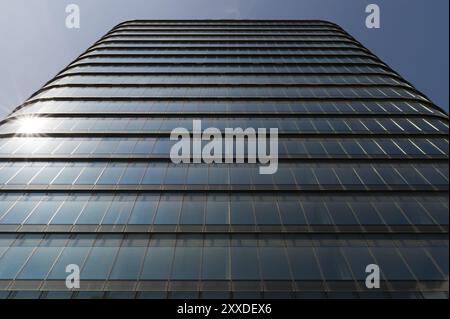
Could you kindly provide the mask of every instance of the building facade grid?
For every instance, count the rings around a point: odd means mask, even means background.
[[[116,26],[0,122],[0,298],[400,298],[448,298],[448,200],[449,162],[448,115],[339,26],[326,21],[268,20],[132,20]],[[181,126],[191,130],[193,119],[201,119],[204,127],[279,128],[279,168],[274,175],[260,175],[256,164],[172,164],[169,158],[171,129]],[[81,269],[81,289],[67,290],[65,266],[76,263]],[[365,285],[368,264],[377,264],[381,271],[381,288],[369,290]]]

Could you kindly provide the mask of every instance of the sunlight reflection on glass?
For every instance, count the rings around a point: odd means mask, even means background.
[[[42,118],[36,117],[25,117],[18,120],[18,128],[17,133],[26,134],[38,133],[40,130],[42,126],[43,122]]]

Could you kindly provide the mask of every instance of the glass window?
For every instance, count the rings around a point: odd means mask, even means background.
[[[78,166],[72,166],[68,167],[65,167],[53,181],[52,184],[72,184],[73,182],[77,177],[80,173],[82,168]]]
[[[131,211],[133,207],[134,201],[129,198],[121,198],[112,202],[108,210],[101,223],[109,225],[117,225],[126,224],[129,218]]]
[[[231,224],[248,224],[252,225],[256,223],[254,219],[252,202],[248,201],[232,201],[231,204],[230,208],[231,218]]]
[[[63,201],[57,201],[51,200],[53,201],[44,201],[40,202],[38,206],[33,211],[31,215],[26,219],[25,224],[48,224],[48,223],[52,217],[61,205]]]
[[[409,202],[399,201],[398,205],[406,216],[412,223],[412,224],[421,225],[426,225],[433,224],[433,222],[426,212],[418,203],[414,202]]]
[[[278,212],[277,206],[276,206],[275,202],[256,202],[254,203],[255,207],[255,212],[256,220],[257,224],[264,225],[264,224],[271,225],[279,225],[280,223],[280,218]]]
[[[259,254],[261,269],[262,278],[266,280],[289,280],[291,277],[287,260],[283,247],[259,247]]]
[[[240,184],[248,185],[252,184],[251,179],[251,170],[253,170],[249,167],[245,168],[242,168],[234,166],[234,167],[230,168],[229,172],[230,174],[230,178],[231,184],[236,185],[242,185]]]
[[[361,181],[358,177],[355,172],[352,168],[348,168],[336,167],[334,170],[339,179],[342,184],[347,186],[362,185]]]
[[[408,225],[409,223],[402,213],[398,207],[398,206],[393,203],[389,202],[376,202],[374,204],[376,208],[382,217],[386,222],[389,225]]]
[[[0,259],[0,278],[5,280],[10,279],[14,279],[16,275],[28,258],[33,251],[34,247],[11,247]]]
[[[228,184],[229,182],[228,168],[221,167],[218,165],[210,165],[208,171],[208,184],[211,185],[219,185]]]
[[[345,259],[342,255],[339,249],[335,247],[317,247],[316,249],[317,257],[319,261],[325,280],[351,280],[351,274],[348,267],[347,263]]]
[[[350,204],[361,225],[380,225],[384,224],[379,215],[375,209],[370,202],[351,202]]]
[[[311,247],[287,247],[287,251],[293,275],[294,280],[322,280],[322,279],[315,255]]]
[[[230,260],[228,247],[204,247],[203,252],[202,275],[202,279],[207,280],[230,280],[230,273],[229,260]]]
[[[429,184],[426,181],[414,168],[410,167],[396,167],[398,172],[402,175],[403,178],[407,181],[408,185],[425,185]]]
[[[149,164],[145,174],[142,181],[142,184],[153,185],[161,185],[163,182],[165,176],[166,168],[167,167],[155,164]]]
[[[302,201],[301,203],[307,219],[309,224],[312,225],[321,225],[325,224],[327,225],[332,224],[327,210],[323,202],[304,202]]]
[[[175,253],[171,278],[175,280],[181,280],[186,279],[191,280],[195,280],[199,278],[200,272],[201,260],[200,260],[202,248],[200,247],[182,247],[180,246],[176,248]]]
[[[443,205],[442,203],[436,202],[421,202],[421,204],[429,213],[434,219],[437,223],[445,225],[449,225],[449,212],[448,208]]]
[[[442,272],[448,276],[449,270],[449,251],[448,247],[426,247],[427,250],[431,256],[436,262],[439,267],[442,271]]]
[[[366,185],[371,186],[384,185],[384,183],[381,179],[375,172],[373,168],[367,167],[357,167],[355,169],[357,173],[364,183]]]
[[[188,167],[184,166],[168,165],[166,175],[164,183],[166,184],[175,185],[185,184],[185,183],[187,168]]]
[[[0,222],[4,224],[19,224],[23,223],[23,222],[38,203],[37,201],[19,201],[9,210],[7,214],[6,214],[1,218]]]
[[[93,200],[95,201],[90,201],[83,210],[76,222],[76,224],[90,224],[92,225],[99,224],[110,204],[110,202],[108,201],[97,201]]]
[[[396,170],[391,167],[390,167],[381,166],[376,168],[377,171],[387,184],[392,185],[405,185],[406,181],[402,178]]]
[[[155,220],[155,224],[174,224],[172,225],[178,224],[181,206],[182,203],[180,199],[176,201],[173,198],[170,202],[170,200],[162,200],[160,201]]]
[[[442,175],[438,173],[438,171],[434,168],[430,166],[424,167],[426,166],[420,166],[422,167],[417,167],[418,170],[421,174],[423,176],[433,185],[439,186],[443,185],[447,185],[448,186],[449,181]]]
[[[332,202],[327,202],[326,205],[331,216],[335,224],[342,225],[351,225],[358,224],[350,208],[346,203]]]
[[[231,259],[232,279],[237,280],[260,280],[259,269],[257,255],[257,251],[256,247],[232,247]]]
[[[343,247],[342,250],[348,261],[356,280],[365,280],[367,276],[366,269],[367,265],[372,264],[376,264],[376,263],[366,247]]]
[[[118,250],[118,247],[110,247],[104,246],[102,247],[93,247],[85,264],[83,268],[80,273],[80,276],[82,280],[90,279],[105,280],[108,276],[112,266],[113,262]]]
[[[74,224],[78,216],[86,203],[83,201],[66,201],[61,207],[58,211],[56,215],[54,216],[50,222],[50,224]]]
[[[186,200],[186,197],[185,199],[182,208],[180,222],[182,224],[191,224],[202,225],[204,222],[204,217],[205,203],[204,201],[196,200],[190,201],[192,200]]]
[[[323,185],[338,185],[340,184],[332,168],[323,168],[319,167],[319,168],[314,169],[314,171],[320,184]]]
[[[142,178],[145,172],[145,166],[141,165],[129,165],[121,177],[120,182],[120,184],[140,184]]]
[[[190,166],[188,170],[187,177],[187,184],[205,185],[208,181],[208,171],[206,168],[202,167],[194,167]]]
[[[281,217],[283,224],[288,225],[304,225],[306,224],[306,220],[302,209],[300,205],[297,201],[289,201],[279,200],[278,202],[278,206],[280,211]]]
[[[314,185],[318,184],[318,183],[315,176],[310,168],[303,168],[297,167],[292,169],[296,179],[298,185]]]
[[[165,280],[169,279],[169,275],[171,270],[171,265],[174,251],[174,247],[148,247],[147,253],[143,267],[141,278],[143,280]]]
[[[59,279],[61,280],[66,278],[68,274],[66,272],[66,266],[70,264],[75,264],[80,266],[81,268],[87,255],[91,248],[89,247],[66,247],[59,257],[57,261],[53,267],[52,270],[48,276],[48,279]]]
[[[228,201],[218,201],[213,198],[208,197],[208,199],[206,209],[206,224],[216,224],[220,225],[221,224],[225,225],[229,223]]]
[[[112,271],[109,279],[116,280],[137,280],[140,273],[142,263],[147,247],[122,247],[119,251]]]
[[[371,250],[377,262],[376,263],[380,268],[381,272],[387,280],[414,280],[414,278],[398,254],[396,248],[388,247],[372,247]]]
[[[55,177],[61,171],[62,167],[58,167],[48,166],[46,168],[42,170],[31,180],[30,184],[37,185],[47,185],[51,183],[51,182]]]
[[[125,169],[125,166],[122,164],[112,164],[107,166],[99,178],[97,182],[97,184],[104,185],[113,185],[117,184]]]
[[[443,274],[441,274],[432,261],[426,254],[423,248],[415,247],[414,248],[408,247],[400,247],[400,252],[405,259],[407,264],[419,280],[444,280],[446,279]]]
[[[11,185],[13,184],[17,185],[22,184],[28,184],[29,181],[41,170],[42,166],[33,166],[31,167],[23,167],[14,177],[9,180],[7,184]]]
[[[152,224],[153,219],[156,212],[158,201],[156,198],[152,200],[151,199],[145,200],[138,199],[135,204],[132,211],[130,219],[128,222],[130,224]]]
[[[62,248],[60,247],[38,247],[28,261],[26,265],[22,270],[17,279],[44,279],[48,273],[56,258],[60,252]]]

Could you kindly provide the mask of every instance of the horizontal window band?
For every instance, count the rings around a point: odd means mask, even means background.
[[[424,103],[432,107],[441,112],[443,112],[441,109],[428,100],[414,98],[396,97],[382,98],[378,97],[368,98],[369,97],[362,98],[340,97],[319,97],[315,98],[283,97],[260,97],[256,96],[250,97],[231,97],[227,96],[223,97],[206,97],[202,96],[194,97],[171,97],[169,96],[159,97],[150,96],[142,97],[116,96],[114,97],[78,97],[74,98],[64,97],[59,97],[37,98],[24,102],[21,106],[33,103],[37,101],[114,101],[192,101],[225,101],[236,101],[241,102],[245,101],[258,102],[275,102],[279,101],[306,102],[330,102],[328,101],[337,102],[417,102]]]
[[[182,66],[203,67],[214,66],[279,66],[328,66],[376,66],[391,71],[391,69],[384,64],[379,62],[367,63],[369,62],[356,62],[352,63],[346,62],[339,63],[339,62],[280,62],[279,63],[275,62],[272,63],[268,62],[238,62],[234,63],[226,62],[198,62],[200,63],[192,62],[176,62],[172,63],[162,62],[154,62],[156,63],[147,62],[82,62],[83,58],[79,60],[76,60],[69,65],[65,70],[77,66],[161,66],[168,67],[173,66],[177,67]]]
[[[142,20],[136,19],[119,23],[114,28],[129,26],[143,25],[144,26],[190,26],[194,25],[199,26],[218,26],[222,25],[231,26],[241,26],[245,25],[256,26],[327,26],[336,28],[338,25],[328,21],[322,20],[284,20],[269,19],[265,20],[243,19],[236,20],[230,19],[216,19],[212,20],[204,19],[190,19],[174,20],[170,19],[166,20]]]
[[[353,197],[357,196],[368,197],[366,196],[375,197],[379,196],[388,197],[396,196],[409,197],[423,196],[440,198],[448,195],[448,191],[444,190],[422,190],[418,191],[402,190],[373,190],[369,191],[365,190],[301,190],[281,190],[273,189],[269,190],[265,189],[259,190],[240,189],[242,190],[212,189],[207,191],[211,196],[234,195],[240,195],[271,196],[275,194],[278,196],[290,196],[294,195],[299,196],[339,196],[337,197],[348,196]],[[17,188],[0,189],[0,195],[11,194],[35,194],[58,195],[72,194],[79,195],[99,195],[97,196],[108,195],[116,196],[123,195],[181,195],[201,195],[206,194],[200,189],[166,189],[118,188],[114,187],[108,188],[93,187],[89,189],[87,188],[72,187],[71,189],[61,188],[41,188],[43,189],[30,188],[24,189],[23,187]]]
[[[160,113],[167,117],[178,114],[189,117],[193,114],[200,114],[206,117],[217,113],[219,117],[234,114],[238,117],[248,114],[255,116],[271,116],[275,114],[281,117],[287,115],[306,115],[311,114],[324,117],[339,117],[339,114],[351,115],[360,115],[363,119],[365,114],[383,116],[390,113],[394,118],[396,114],[409,116],[413,118],[417,115],[438,115],[445,120],[449,117],[444,112],[430,102],[406,101],[393,101],[374,99],[367,101],[353,101],[347,100],[335,101],[331,100],[321,101],[315,100],[305,101],[253,100],[246,100],[244,106],[240,100],[211,101],[189,100],[184,101],[182,108],[178,101],[157,100],[153,101],[112,101],[99,98],[92,100],[83,100],[71,98],[58,98],[57,100],[49,99],[33,102],[26,102],[21,106],[17,107],[9,116],[15,116],[23,112],[56,114],[60,112],[67,113],[99,114],[103,117],[109,113],[124,114],[133,114],[142,113],[151,115]],[[39,106],[41,107],[35,111],[29,111]],[[128,107],[132,112],[127,111]]]
[[[183,19],[179,20],[167,19],[156,19],[152,20],[136,19],[129,20],[119,23],[116,27],[139,24],[146,25],[187,25],[198,24],[199,26],[208,25],[226,24],[235,25],[242,25],[246,24],[255,25],[315,25],[338,26],[331,22],[324,20],[310,19],[312,20],[289,20],[265,19],[261,20],[249,19],[242,19],[238,20],[228,19]]]
[[[189,26],[186,26],[182,28],[178,27],[162,27],[158,26],[154,27],[148,26],[119,26],[112,29],[106,34],[113,34],[119,32],[166,32],[170,33],[187,32],[257,32],[295,32],[299,31],[301,32],[316,31],[346,33],[343,30],[336,27],[332,28],[328,26],[318,26],[312,25],[310,26],[305,25],[301,26],[284,26],[279,27],[277,26],[266,28],[268,27],[261,27],[259,28],[255,26],[247,27],[236,27],[232,28],[228,27],[215,27],[215,28],[206,26],[201,28]]]
[[[355,45],[356,46],[360,46],[360,44],[351,38],[347,37],[343,37],[340,39],[275,39],[238,39],[208,39],[202,40],[198,39],[194,40],[190,39],[181,39],[177,40],[173,39],[164,40],[160,39],[146,40],[140,39],[142,40],[134,39],[130,40],[109,38],[107,37],[100,40],[95,44],[116,43],[134,43],[138,44],[153,43],[187,43],[191,44],[202,43],[221,43],[225,44],[236,43],[236,44],[243,43],[297,43],[320,44],[342,44],[346,43]]]
[[[444,137],[448,137],[448,133],[443,132],[429,133],[412,133],[406,132],[402,134],[392,133],[387,132],[383,134],[377,133],[369,133],[365,134],[355,133],[348,134],[336,133],[328,133],[324,134],[318,133],[286,133],[278,132],[278,137],[299,137],[312,138],[316,137],[327,138],[327,137],[334,138],[339,138],[342,136],[346,136],[354,138],[363,137],[397,138],[408,137],[431,138]],[[34,135],[49,137],[166,137],[170,136],[170,132],[129,132],[126,131],[122,132],[77,132],[55,133],[49,133],[43,132],[35,133]],[[0,133],[0,138],[17,137],[28,137],[33,136],[33,134],[20,133],[16,133]]]
[[[111,118],[119,117],[142,118],[163,117],[167,118],[182,117],[201,119],[214,118],[227,118],[231,115],[235,118],[247,118],[250,116],[253,118],[272,118],[276,115],[277,118],[291,118],[299,116],[303,118],[330,118],[331,115],[334,118],[405,118],[406,116],[409,118],[439,118],[448,121],[448,117],[442,114],[427,114],[413,113],[409,114],[397,113],[392,114],[388,113],[313,113],[291,112],[282,113],[276,112],[253,113],[251,112],[234,113],[220,112],[171,112],[165,113],[152,111],[146,112],[121,112],[120,111],[111,113],[93,112],[88,113],[80,112],[58,113],[33,112],[13,113],[4,120],[31,116],[42,117],[71,117],[76,118],[80,117],[85,118],[94,118],[98,117]]]
[[[147,30],[176,31],[185,31],[198,30],[215,31],[226,30],[224,31],[245,30],[252,30],[256,31],[263,30],[271,31],[284,30],[325,30],[346,32],[337,25],[327,24],[307,24],[303,23],[293,24],[271,24],[273,25],[265,24],[247,24],[243,25],[237,24],[232,25],[230,24],[221,25],[209,24],[211,25],[204,24],[200,25],[190,24],[147,24],[143,23],[141,24],[118,25],[111,29],[108,33],[124,30]]]
[[[182,84],[174,83],[141,84],[123,83],[118,84],[116,83],[94,83],[90,84],[76,83],[72,83],[68,84],[62,84],[46,85],[34,94],[53,88],[70,87],[93,88],[161,88],[208,88],[212,87],[235,88],[284,88],[308,87],[317,88],[367,88],[402,88],[413,89],[408,84],[373,84],[369,83],[365,84],[356,83],[348,84],[301,83],[301,84],[290,83],[254,84],[222,84],[218,83],[200,84],[194,84],[186,83]]]
[[[368,76],[379,76],[394,79],[406,83],[401,77],[394,73],[385,73],[377,72],[369,73],[365,72],[357,73],[314,73],[310,72],[300,73],[278,73],[260,72],[256,73],[244,72],[227,72],[229,73],[211,72],[206,73],[204,72],[169,72],[171,73],[163,72],[114,72],[108,71],[106,72],[69,72],[71,73],[62,72],[49,81],[47,84],[61,78],[75,76],[118,76],[116,77],[126,76],[182,76],[186,77],[191,76],[199,76],[203,77],[214,76],[222,76],[231,77],[235,76],[239,77],[243,77],[247,76],[252,77],[263,77],[267,76],[284,77],[282,76],[291,77],[300,76],[309,77],[307,76],[316,77],[325,77],[329,76],[336,77],[342,76],[346,77],[357,76],[355,77]]]
[[[440,185],[436,186],[428,185],[424,185],[417,187],[410,185],[403,186],[399,185],[392,187],[389,185],[375,185],[373,188],[368,185],[364,185],[347,188],[341,185],[333,185],[329,188],[323,185],[318,185],[314,187],[300,187],[296,185],[282,185],[270,184],[257,186],[253,185],[227,185],[207,186],[194,184],[172,185],[167,184],[155,185],[128,185],[124,184],[104,185],[74,185],[70,184],[50,185],[0,185],[0,192],[9,191],[15,192],[22,191],[28,192],[33,191],[43,192],[48,191],[53,191],[72,192],[77,190],[90,192],[95,190],[104,192],[111,191],[129,192],[146,191],[173,191],[186,192],[184,191],[231,192],[236,191],[240,192],[257,193],[266,192],[271,193],[298,192],[302,194],[317,193],[341,192],[344,193],[350,192],[354,193],[359,191],[369,195],[375,192],[380,192],[384,193],[393,191],[396,192],[412,192],[416,193],[441,192],[448,192],[449,188],[448,185]]]
[[[275,75],[290,75],[315,76],[320,75],[324,76],[329,75],[333,76],[338,75],[387,75],[395,78],[404,81],[401,77],[391,70],[383,68],[386,72],[373,71],[369,72],[365,71],[356,72],[352,71],[345,72],[337,71],[333,72],[327,71],[311,71],[305,70],[299,71],[279,72],[265,71],[251,72],[243,70],[239,70],[239,72],[233,71],[220,71],[212,70],[207,72],[205,71],[195,71],[195,68],[191,71],[182,71],[174,70],[170,72],[164,72],[156,70],[151,71],[137,70],[112,71],[108,68],[105,68],[105,71],[89,71],[90,68],[82,66],[71,66],[62,70],[56,77],[58,77],[65,73],[76,74],[99,75],[105,74],[112,75],[118,74],[119,75],[184,75],[182,76],[191,75],[201,75],[205,76],[210,75],[250,75],[254,76]],[[79,69],[77,70],[86,69],[87,71],[73,71],[73,69]],[[341,66],[345,68],[345,65]],[[122,67],[121,65],[116,67]]]
[[[165,47],[161,46],[150,47],[152,46],[139,47],[135,46],[104,46],[101,44],[95,44],[85,51],[82,55],[89,54],[87,53],[98,51],[119,50],[127,52],[132,51],[152,50],[161,51],[168,50],[176,52],[180,50],[186,50],[193,51],[189,54],[195,55],[195,51],[228,51],[232,52],[249,51],[267,51],[274,50],[282,52],[288,50],[293,50],[298,51],[297,55],[302,51],[357,51],[364,52],[364,56],[375,56],[369,51],[362,47],[337,46],[329,47],[318,47],[274,46],[267,46],[261,47],[257,46],[251,47],[248,46],[244,47],[234,47],[212,46],[198,46],[194,47],[178,46],[177,47],[169,46]],[[321,53],[314,52],[313,56],[321,56]],[[273,55],[284,55],[280,53],[281,54],[270,54]]]
[[[117,38],[128,40],[128,39],[132,40],[136,39],[140,41],[143,38],[159,40],[159,38],[169,38],[175,40],[194,39],[194,41],[206,39],[215,41],[215,39],[226,40],[234,40],[234,38],[243,38],[238,40],[270,40],[278,38],[283,38],[280,40],[288,40],[292,39],[301,40],[307,40],[311,38],[318,39],[322,37],[327,38],[332,38],[336,40],[343,39],[353,40],[352,37],[347,34],[340,32],[318,32],[305,33],[298,33],[294,34],[290,33],[280,34],[263,34],[253,33],[231,34],[187,34],[179,33],[175,34],[145,33],[111,32],[102,37],[101,41],[106,40],[113,40]]]
[[[217,54],[218,53],[210,54],[185,54],[187,53],[179,54],[134,54],[126,53],[122,54],[114,53],[116,54],[106,53],[92,53],[93,51],[89,51],[89,53],[86,53],[80,56],[77,61],[79,61],[85,58],[157,58],[163,57],[166,58],[191,58],[189,57],[198,58],[198,57],[207,58],[229,57],[233,58],[235,57],[242,58],[281,58],[279,59],[288,58],[302,58],[306,57],[323,58],[351,58],[355,57],[362,58],[368,58],[378,62],[379,61],[375,56],[366,54],[299,54],[295,53],[289,54],[243,54],[227,54],[223,53]]]
[[[149,233],[156,234],[209,234],[213,235],[228,234],[259,234],[263,235],[276,234],[329,234],[351,234],[355,235],[372,234],[404,235],[409,234],[448,234],[448,225],[283,225],[222,225],[200,225],[186,224],[164,225],[151,225],[119,224],[109,225],[105,224],[101,225],[95,224],[90,225],[86,224],[61,224],[55,225],[25,224],[0,224],[0,232],[3,234],[12,233],[16,234],[25,233],[77,234],[94,234],[98,233],[115,234],[145,234]]]
[[[416,93],[415,89],[405,83],[406,84],[326,84],[316,84],[312,83],[306,84],[275,84],[277,83],[269,84],[175,84],[177,83],[169,84],[132,84],[128,83],[116,84],[78,84],[73,83],[69,84],[49,84],[34,93],[30,98],[48,90],[55,88],[131,88],[238,88],[236,89],[243,88],[344,88],[348,89],[355,88],[402,88]]]
[[[84,52],[88,52],[97,48],[112,48],[110,49],[119,48],[130,48],[131,50],[162,49],[191,49],[195,51],[197,49],[209,49],[207,48],[215,49],[219,48],[223,50],[230,50],[247,49],[251,50],[258,49],[264,50],[264,48],[273,49],[277,49],[284,50],[282,49],[303,50],[319,50],[323,49],[324,51],[336,49],[349,50],[360,50],[368,54],[372,54],[370,51],[363,47],[354,43],[346,43],[348,42],[340,43],[316,43],[310,46],[306,43],[284,43],[277,45],[270,43],[264,43],[264,45],[260,45],[251,43],[244,43],[239,46],[239,43],[234,44],[226,47],[213,43],[194,43],[194,44],[185,42],[176,44],[168,43],[117,43],[109,41],[111,42],[95,43]]]
[[[229,30],[225,32],[211,32],[211,30],[204,30],[194,31],[186,29],[184,30],[177,30],[183,32],[178,32],[172,29],[172,32],[168,32],[159,30],[147,30],[137,29],[133,30],[125,29],[114,29],[107,33],[102,39],[117,36],[129,36],[134,37],[147,36],[154,37],[172,35],[183,37],[187,36],[200,37],[207,36],[218,37],[226,37],[241,36],[245,37],[250,36],[278,36],[287,37],[291,36],[295,37],[308,36],[342,36],[349,37],[348,33],[346,33],[340,30],[319,29],[314,29],[280,30],[270,30],[266,31],[260,30],[253,31],[245,30],[236,33],[235,30]]]
[[[181,242],[183,240],[190,240],[194,239],[196,245],[191,247],[279,247],[283,248],[288,247],[349,247],[362,247],[366,248],[375,247],[380,247],[382,243],[387,247],[410,247],[411,242],[416,247],[448,247],[448,243],[442,243],[448,239],[448,234],[430,234],[410,233],[412,234],[392,233],[387,235],[387,237],[377,234],[361,234],[361,238],[357,238],[351,234],[337,234],[333,236],[325,236],[322,234],[288,234],[279,232],[255,234],[248,236],[238,233],[224,233],[221,239],[228,240],[230,244],[212,243],[207,246],[203,246],[199,241],[205,241],[211,239],[219,239],[221,238],[212,233],[197,234],[193,236],[181,233],[175,234],[170,231],[165,239],[180,240],[177,246],[172,243],[160,243],[161,245],[151,245],[148,247],[162,247],[166,246],[173,247],[190,247]],[[56,237],[54,233],[44,234],[40,232],[15,232],[14,236],[2,236],[11,239],[33,238],[33,234],[37,236],[38,247],[40,241],[45,241]],[[279,240],[292,240],[311,241],[328,239],[330,242],[325,241],[322,243],[315,242],[308,246],[304,246],[293,243],[289,245],[280,246],[276,244],[270,243],[270,239]],[[139,238],[139,233],[135,234],[122,234],[118,233],[116,238],[124,240],[131,238]],[[165,238],[160,235],[154,235],[142,232],[142,239]],[[87,234],[93,233],[93,239],[113,239],[114,237],[100,235],[96,235],[95,232],[88,231]],[[231,243],[230,240],[252,239],[256,243]],[[135,247],[129,243],[120,246],[115,241],[113,246],[104,246],[100,245],[96,247]],[[78,237],[78,234],[66,234],[67,239],[71,240]],[[432,245],[426,246],[426,242],[419,243],[422,241],[438,241]],[[391,245],[383,241],[387,239],[398,241]],[[367,241],[377,241],[381,240],[381,244],[373,243],[367,243]],[[79,247],[90,247],[90,245],[81,244]],[[50,247],[60,247],[59,244],[47,246]],[[354,246],[348,245],[353,241]],[[401,243],[402,240],[410,243]],[[267,240],[269,244],[263,243]],[[261,244],[257,245],[258,240]],[[78,247],[76,246],[67,246],[70,247]],[[19,247],[15,245],[12,247]]]
[[[309,88],[299,89],[286,88],[284,89],[279,89],[276,96],[271,95],[269,90],[266,91],[262,88],[247,89],[247,94],[242,94],[238,87],[231,92],[225,88],[215,88],[210,90],[217,90],[217,95],[211,94],[208,96],[202,95],[202,89],[194,88],[190,94],[185,93],[182,88],[161,88],[163,94],[158,94],[158,89],[150,88],[146,89],[138,88],[128,88],[131,92],[119,88],[105,92],[108,89],[99,89],[96,93],[88,87],[80,88],[74,88],[64,93],[64,87],[52,89],[55,91],[38,93],[35,97],[30,98],[27,102],[43,101],[48,100],[78,100],[93,101],[97,100],[110,101],[183,101],[189,102],[192,101],[256,101],[286,101],[309,102],[349,101],[372,102],[378,99],[389,102],[424,102],[432,106],[434,105],[425,98],[412,90],[408,90],[402,89],[405,96],[399,96],[397,92],[392,88],[388,89],[392,95],[387,97],[379,97],[386,93],[374,88],[370,94],[366,92],[363,97],[359,97],[351,90],[347,90],[348,96],[337,95],[329,96],[324,95],[317,97],[313,95]],[[286,97],[283,93],[283,90],[291,90],[291,96]],[[336,88],[330,88],[330,90],[340,90]],[[368,90],[366,89],[358,88],[358,90]],[[437,110],[442,111],[436,105]],[[310,96],[305,96],[301,94],[307,94]],[[373,93],[377,95],[369,95]]]
[[[85,288],[71,291],[67,289],[65,280],[1,280],[0,291],[8,291],[12,292],[23,291],[50,292],[57,291],[61,291],[69,293],[92,292],[100,293],[129,291],[144,292],[191,292],[202,293],[223,291],[232,293],[237,292],[255,293],[288,291],[316,293],[325,292],[329,293],[342,291],[347,293],[352,292],[363,295],[373,293],[372,291],[368,291],[363,281],[332,281],[328,280],[320,281],[301,280],[297,281],[285,280],[287,281],[273,280],[258,281],[240,280],[224,280],[220,281],[210,280],[196,280],[192,281],[182,280],[141,280],[137,281],[115,280],[83,280]],[[380,286],[383,287],[381,293],[396,292],[442,291],[447,292],[448,281],[418,281],[414,280],[410,281],[392,281],[380,280]],[[280,286],[286,287],[282,290]]]
[[[215,190],[211,194],[196,190],[176,190],[172,191],[168,190],[127,190],[111,189],[103,190],[96,188],[91,190],[81,189],[68,190],[64,189],[40,190],[36,189],[24,190],[13,190],[9,189],[0,191],[0,196],[14,196],[18,198],[22,196],[43,196],[41,197],[64,196],[70,197],[77,196],[95,197],[108,196],[112,198],[126,196],[155,196],[164,197],[164,196],[181,198],[186,197],[204,200],[210,197],[214,198],[219,197],[228,197],[227,201],[233,197],[235,198],[251,196],[255,202],[257,199],[275,201],[281,202],[285,200],[301,200],[306,198],[314,202],[354,202],[359,203],[374,202],[386,200],[390,202],[396,202],[398,198],[409,201],[420,200],[426,199],[426,203],[432,203],[449,200],[449,193],[444,191],[409,192],[401,190],[392,190],[388,192],[368,192],[364,190],[332,191],[325,191],[324,194],[314,191],[310,192],[306,191],[302,192],[285,190],[281,192],[276,192],[274,196],[271,193],[264,190],[260,192],[250,190],[234,191],[223,191]]]
[[[278,162],[297,163],[359,163],[398,163],[419,164],[425,162],[428,164],[441,164],[449,161],[448,155],[444,155],[438,156],[434,155],[412,156],[405,155],[391,156],[354,156],[336,156],[324,157],[312,155],[308,157],[285,155],[278,155]],[[171,162],[171,157],[159,155],[140,155],[131,153],[127,156],[103,156],[99,155],[83,156],[74,156],[69,154],[65,156],[52,156],[44,155],[40,156],[32,155],[12,155],[10,156],[0,155],[0,162],[19,162],[23,161],[28,162],[39,162],[43,161],[58,162],[110,162]]]
[[[171,29],[167,28],[162,30],[145,28],[119,28],[109,31],[103,38],[111,36],[161,36],[192,36],[196,37],[207,36],[223,36],[227,37],[234,36],[299,36],[310,35],[315,36],[317,35],[332,36],[336,35],[349,37],[349,34],[342,30],[336,29],[319,28],[307,28],[275,29],[257,29],[253,28],[243,29],[210,29],[212,28],[196,29],[189,28],[183,29],[180,28],[176,29]]]

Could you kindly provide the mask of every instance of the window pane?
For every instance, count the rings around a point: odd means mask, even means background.
[[[237,280],[259,280],[259,268],[258,264],[256,247],[232,247],[232,279]]]
[[[229,257],[229,247],[204,247],[203,252],[202,277],[202,279],[207,280],[230,280]]]
[[[143,267],[141,279],[156,280],[162,280],[169,279],[170,272],[174,249],[174,247],[149,247],[147,253]]]
[[[111,273],[110,279],[131,280],[137,280],[140,272],[140,268],[142,264],[142,261],[146,251],[146,247],[122,247],[119,252],[115,262],[114,267]]]
[[[291,276],[290,275],[289,268],[284,250],[282,247],[260,247],[259,250],[259,254],[260,262],[261,266],[262,278],[269,280],[289,280]]]
[[[289,258],[293,274],[294,280],[323,280],[312,248],[308,247],[287,247],[287,251]]]
[[[176,247],[175,253],[172,274],[172,279],[177,280],[177,279],[182,280],[182,279],[195,280],[199,278],[201,262],[200,259],[202,247]]]

